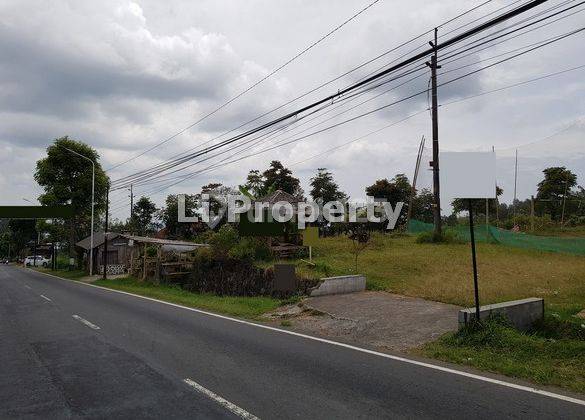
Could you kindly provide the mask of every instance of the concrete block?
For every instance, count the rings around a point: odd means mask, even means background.
[[[480,319],[485,319],[494,314],[498,314],[507,318],[515,328],[524,331],[528,330],[535,322],[544,318],[544,300],[541,298],[528,298],[526,299],[504,302],[480,307]],[[460,310],[458,318],[460,327],[464,325],[476,318],[475,311],[475,307]]]
[[[364,291],[366,284],[366,278],[362,275],[349,275],[345,276],[323,278],[321,283],[311,291],[310,296],[318,296],[350,293]]]

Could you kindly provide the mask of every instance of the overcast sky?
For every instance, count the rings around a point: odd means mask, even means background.
[[[178,132],[266,75],[371,2],[330,0],[240,0],[160,1],[0,0],[0,204],[24,205],[23,198],[34,199],[41,193],[33,178],[35,163],[54,139],[66,135],[88,143],[99,151],[104,169],[124,161]],[[548,166],[566,166],[578,174],[580,184],[585,186],[585,94],[585,69],[574,70],[551,78],[448,105],[451,101],[585,64],[584,32],[448,85],[439,89],[441,149],[447,151],[489,151],[494,145],[498,158],[498,182],[504,189],[505,202],[513,197],[514,149],[519,148],[518,196],[522,199],[534,194],[543,169]],[[410,1],[382,0],[315,47],[221,111],[162,146],[108,173],[113,180],[157,163],[211,139],[315,87],[480,3],[467,1]],[[364,197],[364,187],[378,179],[404,172],[411,178],[421,135],[431,138],[430,114],[426,112],[333,151],[327,151],[427,108],[427,95],[422,95],[329,131],[192,178],[165,191],[152,195],[157,186],[136,187],[136,194],[147,193],[160,205],[167,193],[194,193],[211,181],[233,186],[243,183],[249,169],[265,169],[273,158],[291,166],[308,192],[308,181],[319,166],[329,168],[342,188],[353,197]],[[442,82],[508,56],[491,57],[585,26],[585,11],[443,67]],[[429,35],[270,115],[275,116],[332,93],[412,49],[430,41]],[[311,130],[319,129],[427,88],[427,74]],[[440,35],[513,2],[493,1],[441,29]],[[112,192],[114,216],[124,218],[128,216],[127,191]],[[252,152],[269,146],[333,115],[336,111],[257,146]],[[430,140],[419,185],[430,186]],[[234,153],[235,149],[209,162],[214,163]],[[363,96],[364,100],[382,92],[382,88]],[[210,164],[193,165],[191,172]],[[447,72],[468,63],[464,69]]]

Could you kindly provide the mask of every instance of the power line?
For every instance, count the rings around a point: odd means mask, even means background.
[[[447,106],[479,97],[499,92],[516,87],[553,77],[580,69],[585,69],[585,64],[579,66],[547,74],[527,80],[505,86],[462,98],[444,103],[439,105],[441,108]],[[290,164],[287,166],[294,166],[324,155],[358,141],[364,138],[377,133],[398,123],[396,122],[383,127],[358,138],[328,149],[310,157]],[[566,131],[576,125],[580,120],[580,118],[568,126],[544,138],[537,141],[505,149],[497,149],[500,150],[507,150],[521,147],[546,140]],[[399,121],[400,122],[404,121],[427,111],[426,109],[410,115],[404,119]]]
[[[442,104],[441,106],[447,106],[454,103],[459,102],[488,94],[497,92],[529,83],[552,77],[582,68],[585,68],[585,65],[583,65],[530,79],[510,85],[484,92],[464,98]],[[190,174],[186,177],[179,181],[166,186],[159,190],[154,192],[155,194],[193,177],[212,168],[216,168],[240,161],[246,158],[257,155],[303,139],[309,136],[305,136],[295,140],[269,148],[253,154],[244,156],[223,164],[218,164],[212,165],[202,170]],[[407,117],[376,130],[342,145],[326,150],[326,151],[300,162],[296,162],[292,165],[298,164],[342,147],[388,128],[422,113],[427,111],[424,109],[408,116]],[[442,86],[461,79],[461,77],[445,82],[439,86]],[[577,34],[580,30],[569,32],[569,34]],[[486,69],[493,66],[492,65],[482,68]],[[476,71],[468,73],[473,75]],[[308,135],[313,135],[324,130]],[[515,55],[517,56],[522,55],[522,53]],[[337,125],[326,128],[328,129]],[[512,57],[505,60],[512,59]]]
[[[224,108],[259,85],[310,50],[336,32],[380,1],[381,0],[374,0],[366,6],[308,46],[299,52],[294,56],[273,70],[268,74],[215,109],[202,117],[195,122],[182,129],[178,132],[149,148],[131,158],[117,164],[109,168],[108,171],[116,168],[136,159],[170,141]]]
[[[291,113],[285,115],[239,135],[226,140],[203,151],[187,157],[189,159],[200,155],[232,143],[243,138],[302,113],[325,103],[352,91],[386,75],[415,62],[425,57],[434,52],[435,48],[433,47],[415,55],[368,78],[352,85],[334,94],[317,101]],[[443,49],[470,37],[482,31],[527,11],[545,2],[547,0],[535,0],[506,13],[505,13],[451,38],[437,45],[437,49]],[[133,176],[129,176],[113,182],[118,183],[127,182]]]
[[[430,32],[431,31],[427,31],[422,34],[415,37],[410,40],[405,42],[398,46],[382,54],[351,70],[347,72],[343,75],[333,80],[336,80],[371,62],[376,60],[385,55],[421,37]],[[487,3],[485,2],[478,6],[477,6],[462,14],[460,16],[465,14],[470,11],[475,10],[485,4]],[[309,92],[310,93],[329,83],[328,81]],[[287,104],[306,95],[306,93],[288,102]],[[267,115],[275,110],[272,110],[262,115]],[[215,138],[222,137],[225,133]],[[454,20],[454,18],[448,21],[448,22]],[[278,109],[282,107],[282,106],[275,108]],[[253,121],[261,117],[261,116],[253,120]],[[247,123],[240,126],[246,125],[250,122]],[[233,129],[229,131],[234,131]],[[493,12],[489,14],[488,15],[492,14]],[[497,9],[499,10],[503,8]],[[172,162],[168,164],[172,164]],[[161,165],[165,165],[164,163]],[[213,141],[214,139],[210,140]]]

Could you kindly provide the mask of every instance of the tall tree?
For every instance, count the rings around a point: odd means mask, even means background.
[[[154,218],[157,212],[156,205],[147,197],[142,196],[134,205],[133,210],[133,216],[131,223],[132,228],[140,235],[144,236],[153,232],[156,228],[154,222]]]
[[[370,186],[366,187],[366,194],[377,199],[384,199],[394,206],[399,202],[403,202],[404,204],[400,215],[397,224],[401,225],[405,224],[407,215],[407,210],[410,196],[412,189],[411,185],[406,175],[402,174],[397,174],[392,180],[384,179],[377,180],[375,183]]]
[[[301,187],[299,179],[293,176],[291,170],[284,167],[280,161],[272,161],[269,168],[262,173],[263,181],[263,186],[259,194],[261,196],[268,194],[272,190],[281,190],[301,199],[304,193]]]
[[[73,211],[73,216],[69,221],[69,235],[68,239],[70,256],[75,256],[75,242],[90,234],[90,229],[92,174],[92,168],[90,162],[66,150],[71,149],[95,162],[95,208],[97,220],[105,208],[105,196],[109,180],[99,162],[99,155],[93,148],[88,145],[65,136],[55,140],[53,144],[47,148],[47,156],[37,161],[36,170],[34,177],[38,184],[44,189],[44,193],[39,197],[39,202],[43,205],[60,205],[71,204]]]
[[[322,199],[324,203],[331,201],[346,200],[349,196],[340,190],[338,184],[334,181],[332,173],[325,168],[318,168],[317,173],[310,181],[311,189],[310,194],[313,200]]]
[[[9,240],[12,246],[11,253],[14,256],[18,255],[23,256],[21,255],[31,242],[34,242],[37,238],[36,224],[34,220],[20,219],[12,219],[9,223],[9,228],[7,232],[9,235]]]
[[[572,172],[564,167],[550,167],[543,170],[544,178],[538,185],[537,195],[537,199],[545,203],[541,206],[549,212],[553,220],[560,220],[561,216],[563,202],[563,198],[570,199],[573,194],[572,190],[577,184],[577,176]]]
[[[426,188],[424,188],[418,191],[412,201],[412,206],[413,206],[411,215],[412,219],[420,221],[427,223],[433,223],[434,217],[433,209],[434,197],[432,191]]]
[[[173,194],[166,196],[165,206],[158,211],[159,219],[161,219],[169,237],[174,238],[190,239],[193,235],[193,230],[190,223],[180,223],[178,220],[178,196]],[[193,211],[197,205],[198,196],[194,195],[186,195],[186,216],[193,216]]]
[[[262,176],[259,170],[250,170],[247,176],[245,185],[244,186],[247,191],[254,197],[258,197],[262,190],[264,185],[264,181]]]

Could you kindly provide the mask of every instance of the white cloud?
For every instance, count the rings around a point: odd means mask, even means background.
[[[4,59],[0,71],[0,184],[3,203],[19,203],[21,191],[38,191],[32,177],[35,162],[54,138],[67,135],[87,142],[98,149],[105,167],[129,158],[192,123],[260,79],[363,6],[363,2],[329,0],[321,2],[302,0],[275,3],[269,0],[204,0],[190,3],[168,0],[78,2],[73,0],[13,2],[0,1],[0,53]],[[189,131],[112,174],[114,178],[139,170],[211,139],[386,50],[469,7],[456,0],[428,2],[417,0],[410,2],[380,2],[324,42],[240,99]],[[583,71],[576,71],[559,77],[440,108],[440,147],[449,150],[472,150],[501,149],[543,138],[585,114]],[[363,195],[364,186],[381,177],[412,173],[418,141],[424,133],[430,139],[430,118],[426,112],[394,127],[294,167],[307,189],[307,182],[317,167],[331,167],[343,188],[356,198]],[[195,191],[213,179],[232,185],[240,184],[250,168],[264,169],[273,158],[290,164],[358,137],[428,106],[425,94],[355,122],[214,171],[174,187],[170,192]],[[582,35],[519,58],[440,89],[441,103],[580,64]],[[568,165],[576,170],[583,184],[582,125],[536,147],[521,149],[529,160],[518,192],[521,197],[531,194],[545,164]],[[443,69],[482,59],[570,30],[583,21],[581,15],[576,16],[463,60]],[[427,88],[428,74],[415,81],[315,128],[320,128]],[[409,46],[265,118],[261,122],[336,90],[408,51]],[[502,176],[506,199],[510,199],[510,171],[504,154]],[[501,7],[505,2],[493,2],[468,19]],[[429,183],[425,159],[420,183]],[[291,136],[314,123],[310,123],[274,140]],[[460,23],[456,22],[440,30],[445,32]],[[450,73],[452,77],[477,66]],[[122,204],[125,193],[115,199]],[[252,152],[272,142],[259,144]]]

